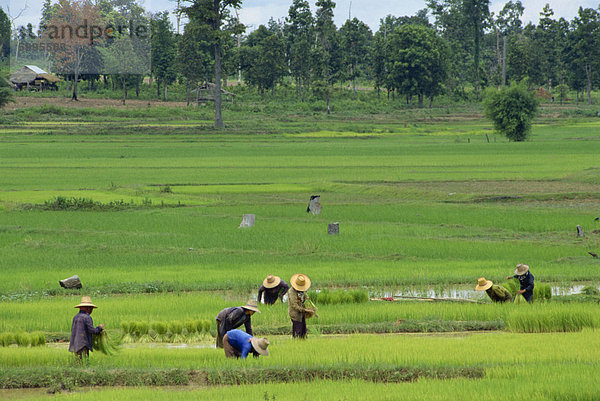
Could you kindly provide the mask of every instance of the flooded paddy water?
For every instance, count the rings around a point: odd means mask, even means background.
[[[387,288],[381,290],[373,289],[370,290],[370,296],[375,298],[382,297],[386,298],[397,297],[434,298],[444,298],[461,300],[482,300],[487,298],[485,291],[475,291],[475,285],[454,285],[452,286],[431,286],[409,287],[399,289]],[[567,285],[558,283],[543,283],[551,285],[552,296],[564,296],[581,294],[584,288],[589,287],[593,287],[600,290],[600,286],[598,283],[586,282],[578,282]]]

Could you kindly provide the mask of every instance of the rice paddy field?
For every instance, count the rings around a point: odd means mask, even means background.
[[[169,109],[74,109],[52,106],[14,109],[2,115],[0,130],[0,399],[205,400],[460,400],[470,397],[501,400],[593,400],[599,397],[600,258],[600,203],[600,119],[594,109],[542,106],[529,142],[511,143],[494,132],[474,106],[366,114],[257,113],[231,108],[226,131],[212,130],[209,111]],[[320,315],[308,321],[308,339],[292,340],[287,304],[262,305],[252,319],[254,332],[271,340],[269,357],[229,360],[214,345],[214,318],[221,309],[254,299],[265,275],[274,273],[286,281],[299,271],[309,275]],[[586,287],[585,294],[556,296],[530,304],[492,304],[482,293],[456,300],[368,300],[392,294],[473,288],[481,276],[503,285],[518,263],[528,263],[539,287]],[[73,308],[85,294],[99,307],[93,314],[95,324],[103,323],[113,341],[121,340],[120,351],[111,357],[95,351],[85,366],[78,365],[67,351]],[[84,286],[81,290],[62,290],[57,281],[78,274]],[[305,211],[311,195],[321,195],[322,213],[315,216]],[[255,227],[238,228],[244,214],[256,214]],[[339,222],[340,235],[328,235],[327,224]],[[333,293],[335,301],[318,303],[320,293]],[[351,289],[356,299],[339,293]]]

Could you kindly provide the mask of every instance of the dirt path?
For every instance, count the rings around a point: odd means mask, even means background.
[[[95,108],[110,107],[128,109],[134,109],[148,107],[186,107],[186,102],[166,102],[155,100],[139,100],[127,99],[126,105],[122,105],[122,101],[117,99],[106,99],[86,98],[80,97],[80,101],[73,101],[69,98],[61,97],[50,97],[46,98],[36,97],[21,97],[17,96],[14,103],[10,103],[4,108],[8,110],[13,110],[26,107],[33,107],[45,105],[53,105],[61,107],[82,108]]]

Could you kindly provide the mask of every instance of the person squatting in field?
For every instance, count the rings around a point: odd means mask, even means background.
[[[310,279],[305,274],[296,274],[291,277],[290,281],[292,288],[289,289],[288,296],[288,312],[292,322],[293,338],[305,338],[307,334],[306,318],[312,317],[317,312],[313,309],[305,307],[305,303],[308,297],[305,293],[310,287],[311,283]]]
[[[283,302],[283,296],[289,291],[289,287],[280,277],[269,274],[264,280],[259,290],[257,299],[260,304],[261,298],[264,293],[264,304],[274,304],[278,298]]]
[[[233,329],[226,333],[223,339],[223,346],[226,358],[238,358],[245,359],[250,352],[256,357],[261,356],[268,356],[269,352],[267,348],[270,342],[265,338],[258,339],[249,334],[237,329]]]
[[[487,294],[492,301],[498,303],[502,303],[507,302],[512,300],[512,296],[510,292],[504,287],[500,285],[493,284],[493,282],[484,278],[483,276],[478,279],[478,285],[474,288],[478,291],[486,291]]]
[[[533,301],[532,300],[534,285],[534,278],[533,274],[529,270],[529,266],[524,264],[517,264],[516,268],[514,272],[515,276],[507,276],[506,279],[517,278],[520,283],[520,290],[517,291],[517,295],[522,294],[525,299],[529,302]]]
[[[223,338],[228,331],[239,327],[244,324],[246,332],[252,336],[251,317],[255,312],[261,313],[257,306],[257,302],[253,300],[249,300],[246,305],[238,307],[232,307],[224,309],[217,315],[216,320],[217,335],[216,340],[216,344],[217,348],[223,348]]]
[[[74,307],[79,309],[79,313],[76,314],[72,322],[72,327],[69,347],[69,351],[75,353],[76,357],[80,360],[89,358],[89,352],[93,350],[93,342],[92,335],[98,334],[102,332],[104,328],[104,324],[100,324],[98,327],[94,327],[92,319],[90,315],[97,306],[92,303],[90,297],[84,296],[79,304]]]

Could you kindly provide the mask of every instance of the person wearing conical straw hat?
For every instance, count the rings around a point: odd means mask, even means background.
[[[511,300],[512,296],[510,292],[504,287],[500,285],[494,284],[491,280],[487,280],[483,277],[478,278],[478,285],[474,288],[478,291],[486,291],[487,294],[492,301],[498,303],[503,303]]]
[[[264,293],[264,304],[274,304],[278,298],[283,302],[283,296],[289,291],[289,287],[280,277],[269,274],[264,280],[260,288],[259,288],[257,300],[258,300],[259,304]]]
[[[514,271],[514,276],[507,276],[506,279],[517,278],[520,283],[520,290],[517,291],[517,297],[520,293],[528,301],[526,302],[531,302],[532,300],[534,285],[534,276],[530,271],[528,265],[519,263]]]
[[[72,322],[72,327],[69,347],[69,351],[74,353],[80,360],[83,358],[89,358],[89,352],[93,350],[93,346],[92,335],[98,334],[103,331],[105,325],[101,324],[97,327],[94,327],[91,314],[97,306],[92,303],[90,296],[83,296],[80,303],[74,307],[79,309],[79,313],[76,314]]]
[[[261,313],[257,306],[257,302],[253,300],[249,300],[246,305],[238,307],[232,307],[224,309],[217,315],[216,320],[217,335],[216,342],[217,348],[223,348],[223,338],[228,331],[239,327],[244,324],[246,332],[251,335],[253,334],[251,324],[251,316],[255,313]]]
[[[314,316],[315,310],[310,308],[305,308],[305,303],[308,298],[305,292],[310,288],[311,284],[309,277],[303,274],[294,274],[290,280],[291,287],[288,292],[288,311],[292,322],[293,338],[306,338],[307,332],[306,319]]]
[[[269,352],[267,348],[270,342],[265,338],[256,338],[249,334],[237,329],[227,331],[223,339],[223,346],[226,358],[238,358],[245,359],[250,352],[256,357],[261,356],[268,356]]]

